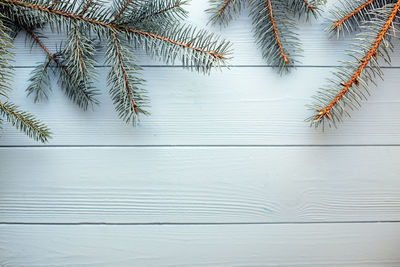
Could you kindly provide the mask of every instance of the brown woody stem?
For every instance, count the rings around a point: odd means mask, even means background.
[[[131,1],[132,0],[127,0],[125,4],[120,11],[115,17],[113,21],[111,23],[115,22],[124,12],[126,8],[127,8]]]
[[[302,0],[311,11],[315,11],[315,8],[306,0]]]
[[[30,127],[34,129],[40,133],[40,135],[45,136],[47,135],[47,133],[43,131],[39,128],[35,126],[35,125],[31,123],[23,117],[21,116],[13,110],[9,108],[9,107],[5,105],[1,102],[0,101],[0,105],[3,110],[7,110],[8,112],[13,114],[13,115],[17,117],[26,124]]]
[[[361,63],[356,71],[348,81],[342,83],[344,87],[335,98],[331,101],[329,105],[323,108],[317,108],[318,113],[315,117],[314,121],[318,121],[327,116],[330,120],[332,119],[331,112],[332,109],[338,102],[354,84],[359,84],[358,79],[364,69],[366,68],[372,57],[377,57],[377,51],[379,47],[390,27],[395,19],[398,12],[400,8],[400,0],[398,0],[391,13],[387,19],[383,27],[365,57],[361,59]]]
[[[370,0],[368,1],[347,15],[343,18],[339,20],[334,20],[335,22],[331,29],[332,30],[336,29],[341,30],[342,28],[342,24],[346,21],[350,19],[350,18],[354,16],[362,10],[377,0]]]
[[[218,12],[218,14],[217,12],[218,16],[221,16],[222,12],[223,13],[227,6],[231,1],[232,0],[227,0]]]
[[[285,53],[281,42],[279,36],[275,21],[273,15],[272,8],[270,0],[267,0],[267,2],[269,14],[273,28],[274,33],[280,50],[280,57],[284,57],[283,58],[286,64],[289,64],[289,59],[290,59]]]
[[[192,46],[190,42],[189,43],[185,43],[168,38],[163,36],[148,32],[134,29],[133,28],[125,27],[102,21],[90,18],[73,13],[70,13],[58,10],[53,10],[44,6],[23,2],[19,0],[0,0],[0,2],[5,3],[11,4],[23,7],[28,8],[34,9],[39,11],[65,17],[70,19],[74,19],[83,21],[99,26],[104,27],[117,32],[127,32],[149,37],[156,39],[165,41],[195,51],[207,54],[215,58],[222,59],[226,58],[221,54],[216,51],[210,51],[204,50],[200,48]]]

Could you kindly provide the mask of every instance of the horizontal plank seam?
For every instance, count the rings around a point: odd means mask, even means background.
[[[104,222],[72,222],[68,223],[50,222],[0,222],[0,225],[52,225],[56,226],[59,225],[63,226],[68,225],[105,225],[116,226],[120,225],[122,226],[126,225],[137,226],[151,226],[158,225],[162,226],[167,225],[215,225],[281,225],[304,224],[364,224],[387,223],[400,223],[400,220],[370,220],[368,221],[333,221],[307,222],[297,221],[289,222],[291,221],[275,222],[198,222],[160,222],[138,223],[133,223],[125,222],[127,223],[117,222],[110,223]]]
[[[191,66],[175,65],[139,65],[140,67],[147,68],[179,68],[190,69],[191,67],[196,68],[196,66],[195,65]],[[221,68],[275,68],[278,66],[268,65],[231,65],[227,66],[221,66]],[[330,68],[345,67],[341,65],[293,65],[287,67],[294,68]],[[13,68],[17,69],[34,68],[37,66],[27,65],[22,65],[20,66],[13,66]],[[382,66],[381,69],[400,69],[400,66]],[[108,68],[112,66],[108,65],[96,65],[93,67],[98,68]]]
[[[242,147],[246,148],[269,147],[399,147],[400,144],[282,144],[250,145],[237,145],[231,144],[223,145],[210,145],[204,144],[206,145],[0,145],[0,149],[17,148],[199,148],[203,147],[218,148],[229,148]]]

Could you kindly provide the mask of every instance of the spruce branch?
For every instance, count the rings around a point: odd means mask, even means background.
[[[129,20],[124,24],[128,25],[138,23],[153,23],[157,24],[169,21],[174,22],[178,22],[179,20],[187,17],[187,11],[182,7],[189,2],[185,0],[165,0],[163,1],[149,1],[145,9],[137,9],[131,14]]]
[[[110,30],[114,32],[119,32],[136,35],[138,37],[149,38],[155,41],[161,41],[165,42],[169,44],[178,46],[182,48],[206,54],[211,55],[215,60],[215,64],[218,61],[225,60],[226,58],[223,53],[225,51],[210,51],[191,45],[191,42],[183,42],[149,32],[144,31],[124,26],[116,25],[107,21],[99,20],[73,13],[71,13],[59,10],[49,9],[48,7],[31,3],[29,3],[17,0],[0,0],[0,4],[16,6],[32,10],[36,10],[42,12],[37,14],[40,15],[43,13],[46,15],[43,19],[48,20],[54,24],[63,23],[63,21],[59,21],[60,17],[66,19],[72,19],[78,21],[82,21],[93,25],[94,26],[99,27],[98,31]],[[54,16],[58,17],[56,20]]]
[[[375,76],[382,77],[383,74],[380,68],[380,63],[377,59],[379,57],[389,64],[390,60],[388,50],[392,50],[393,46],[390,42],[390,36],[389,31],[394,25],[400,6],[400,0],[397,0],[396,5],[389,4],[379,9],[375,10],[374,18],[368,21],[368,24],[361,27],[362,32],[355,38],[360,41],[354,46],[361,48],[361,51],[354,51],[349,55],[356,59],[347,63],[345,67],[341,67],[333,74],[337,77],[331,81],[332,86],[318,92],[318,94],[313,98],[317,101],[311,107],[316,113],[307,120],[316,127],[326,122],[331,126],[343,120],[343,116],[350,116],[349,109],[360,108],[362,100],[367,98],[365,94],[369,94],[369,83],[374,83]],[[342,88],[337,88],[339,84]]]
[[[261,1],[257,0],[253,0],[250,2],[251,8],[251,12],[255,32],[256,40],[262,52],[263,57],[266,59],[267,63],[278,68],[279,73],[285,73],[289,71],[291,66],[297,61],[293,58],[292,54],[300,54],[301,50],[299,40],[296,33],[292,30],[296,28],[296,23],[294,19],[287,14],[290,7],[288,2],[284,2],[269,0]]]
[[[340,5],[331,11],[332,15],[334,16],[333,23],[330,28],[331,32],[336,34],[339,38],[341,32],[349,34],[354,31],[360,28],[363,22],[373,19],[376,15],[374,11],[379,9],[383,7],[387,4],[394,3],[394,0],[339,0]]]
[[[5,18],[0,12],[0,96],[7,97],[8,93],[11,89],[10,85],[10,81],[13,75],[13,70],[12,66],[10,62],[14,55],[11,51],[14,48],[12,44],[12,39],[8,32],[10,30],[4,23]]]
[[[121,16],[132,1],[133,0],[126,0],[125,4],[120,8],[120,10],[113,20],[110,22],[112,23],[116,22],[120,16]]]
[[[240,14],[240,13],[247,3],[247,0],[209,0],[211,7],[205,11],[211,15],[210,20],[210,22],[214,24],[219,23],[222,25],[226,25],[232,20]]]
[[[70,46],[67,45],[64,52],[60,52],[56,54],[51,53],[48,49],[35,33],[30,29],[26,27],[23,27],[28,34],[43,50],[47,55],[56,65],[53,71],[58,74],[58,81],[67,96],[75,103],[83,109],[86,110],[89,105],[94,105],[99,103],[95,97],[98,93],[91,85],[91,83],[85,75],[79,75],[85,67],[81,65],[82,53],[77,56],[71,56],[76,49],[69,47],[79,43],[75,43],[71,36],[75,36],[75,31],[72,31],[68,37]],[[27,88],[28,95],[35,92],[35,101],[38,101],[42,99],[41,95],[48,95],[45,91],[49,91],[44,86],[49,86],[51,83],[43,83],[41,82],[36,84],[36,88],[33,83]],[[40,81],[42,73],[34,70],[30,79],[32,81]],[[90,68],[94,69],[93,62],[89,60]],[[94,48],[92,46],[90,54],[93,55]],[[43,71],[48,69],[43,66]],[[68,57],[63,59],[63,55]]]
[[[134,64],[135,59],[128,57],[129,54],[124,51],[126,49],[126,45],[121,45],[122,40],[121,40],[114,31],[108,45],[106,62],[112,65],[108,77],[108,82],[111,87],[110,92],[115,106],[120,118],[127,122],[131,122],[135,124],[137,120],[137,116],[140,112],[148,116],[148,112],[144,108],[148,103],[148,99],[145,95],[146,91],[138,87],[143,84],[143,80],[137,77],[140,71],[140,67]]]
[[[312,15],[316,18],[317,18],[319,11],[319,3],[314,0],[289,0],[289,5],[294,14],[298,16],[298,17],[302,17],[304,15],[308,20],[310,17],[310,15]]]
[[[30,79],[29,80],[30,83],[26,90],[28,95],[34,95],[34,101],[35,103],[40,101],[47,100],[49,95],[51,91],[51,85],[49,73],[50,65],[53,59],[49,56],[47,56],[46,61],[38,65],[32,70]]]
[[[37,141],[44,143],[48,141],[50,137],[51,133],[49,128],[44,124],[40,121],[36,119],[33,115],[25,111],[20,110],[19,107],[12,103],[8,102],[0,102],[0,112],[2,116],[6,117],[9,122],[19,130],[23,132],[31,138]]]
[[[269,18],[270,18],[270,22],[272,26],[273,32],[275,36],[276,42],[278,46],[280,52],[279,57],[282,57],[285,63],[285,64],[289,64],[289,59],[291,58],[287,56],[283,48],[279,35],[277,28],[276,23],[274,19],[271,2],[270,0],[266,0],[267,2]]]
[[[248,4],[251,9],[250,13],[253,21],[253,27],[256,41],[262,51],[262,55],[267,63],[277,68],[279,73],[287,73],[297,60],[293,58],[301,53],[300,42],[295,32],[297,28],[296,22],[293,17],[297,16],[300,17],[304,16],[308,19],[311,14],[315,17],[317,17],[321,0],[227,0],[209,0],[211,7],[206,12],[211,13],[210,22],[214,23],[218,23],[225,26],[236,16],[240,14],[241,10]]]
[[[33,44],[39,45],[46,54],[46,60],[37,66],[31,73],[30,84],[27,89],[28,95],[33,95],[35,102],[48,98],[51,91],[49,77],[50,68],[58,78],[58,83],[72,101],[84,109],[98,103],[96,96],[98,92],[93,85],[93,81],[96,77],[95,66],[96,45],[105,41],[107,49],[105,57],[107,64],[111,65],[108,77],[108,84],[110,88],[110,93],[120,118],[127,122],[136,123],[139,114],[150,114],[147,110],[148,102],[147,92],[142,87],[144,82],[140,77],[141,73],[132,49],[143,49],[151,56],[171,64],[180,61],[184,67],[208,74],[212,68],[224,65],[230,53],[230,43],[207,31],[181,24],[180,20],[188,13],[181,7],[188,2],[183,0],[114,0],[112,7],[108,7],[100,0],[0,0],[0,14],[8,18],[15,28],[10,32],[15,33],[21,29],[25,31]],[[52,32],[66,33],[66,39],[56,51],[51,52],[43,43],[40,33],[47,26]]]

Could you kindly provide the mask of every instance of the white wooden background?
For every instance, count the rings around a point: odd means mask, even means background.
[[[21,35],[17,39],[16,77],[12,99],[37,115],[52,128],[55,137],[45,146],[33,142],[11,127],[4,127],[0,142],[0,266],[331,266],[400,266],[400,93],[398,82],[400,71],[400,52],[393,57],[392,67],[385,69],[385,80],[373,91],[369,101],[337,130],[318,131],[310,128],[303,120],[310,114],[304,106],[336,65],[343,59],[347,41],[328,40],[322,21],[301,25],[300,35],[304,50],[303,62],[289,75],[281,77],[261,60],[251,32],[251,23],[246,12],[226,29],[207,26],[207,0],[194,0],[188,8],[191,12],[189,21],[218,32],[234,43],[234,57],[231,68],[204,76],[175,67],[167,67],[145,56],[140,56],[152,103],[152,116],[144,117],[137,128],[126,125],[117,118],[105,87],[105,67],[98,67],[100,77],[97,86],[103,90],[102,104],[93,111],[84,113],[68,101],[56,86],[49,102],[34,105],[25,93],[28,76],[34,65],[45,56],[39,48],[34,48],[31,55]],[[46,41],[49,47],[54,49],[58,36]]]

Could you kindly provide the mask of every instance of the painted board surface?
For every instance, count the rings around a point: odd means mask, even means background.
[[[151,116],[142,118],[137,128],[126,125],[117,118],[107,91],[105,77],[108,67],[101,64],[97,67],[99,78],[95,85],[101,90],[101,105],[86,113],[75,107],[55,84],[49,102],[36,104],[24,93],[32,67],[45,56],[39,48],[27,49],[22,35],[17,37],[16,77],[11,98],[25,109],[32,111],[52,128],[55,137],[45,146],[35,143],[5,124],[0,141],[0,266],[400,266],[399,249],[400,243],[400,99],[398,80],[400,73],[400,53],[394,54],[392,64],[384,69],[385,79],[374,86],[368,101],[337,129],[314,130],[303,120],[312,113],[305,108],[311,97],[345,56],[348,40],[329,40],[323,30],[326,26],[326,20],[299,23],[299,36],[303,43],[304,56],[291,74],[281,77],[262,61],[254,41],[248,11],[226,28],[207,25],[207,0],[193,0],[188,7],[190,14],[188,20],[199,26],[218,32],[233,42],[234,53],[230,69],[224,68],[207,76],[180,69],[178,61],[174,66],[168,66],[137,51],[151,101]],[[51,50],[64,37],[54,35],[45,42]]]

